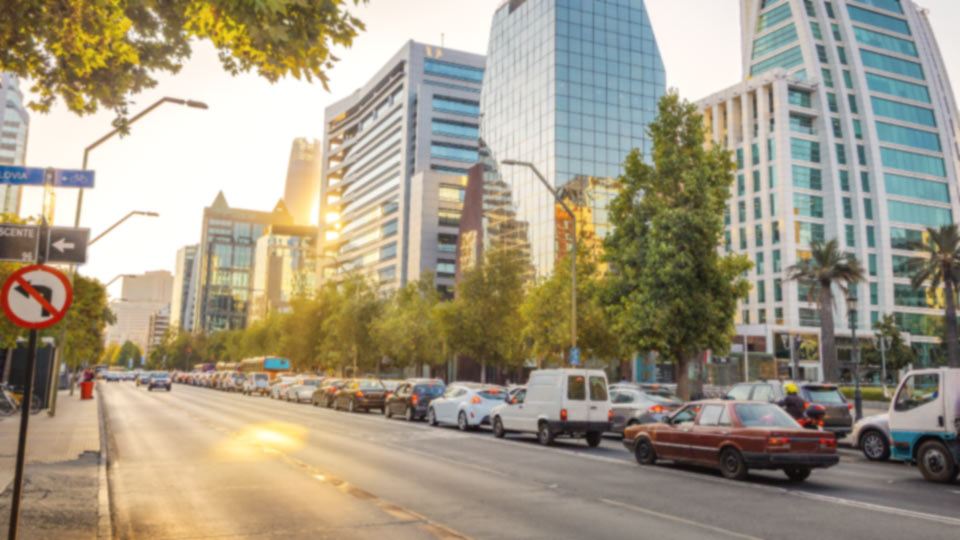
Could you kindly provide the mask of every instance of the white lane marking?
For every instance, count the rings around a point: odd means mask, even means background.
[[[960,526],[960,519],[920,512],[869,503],[814,493],[799,491],[789,491],[790,494],[799,497],[832,504],[836,504],[893,515],[913,518],[941,523],[953,526]]]
[[[623,508],[631,511],[645,514],[650,516],[675,522],[735,538],[739,538],[747,540],[762,540],[762,539],[744,534],[702,523],[690,520],[673,515],[659,512],[638,506],[607,499],[600,499],[600,501],[606,504]]]
[[[952,492],[956,494],[960,494],[960,490],[952,490]]]

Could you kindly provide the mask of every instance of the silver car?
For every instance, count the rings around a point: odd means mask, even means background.
[[[888,422],[888,414],[884,413],[865,417],[855,423],[852,434],[852,439],[865,456],[872,461],[885,461],[890,458],[891,438]]]
[[[642,387],[630,387],[619,384],[610,394],[613,416],[611,432],[623,435],[625,428],[632,425],[657,421],[664,415],[676,409],[684,402],[667,388]]]

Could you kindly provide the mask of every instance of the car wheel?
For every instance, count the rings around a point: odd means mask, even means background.
[[[555,435],[546,422],[541,422],[538,427],[538,432],[537,434],[539,443],[546,446],[552,445],[554,440]]]
[[[789,479],[796,482],[801,482],[805,480],[809,477],[811,473],[811,469],[807,467],[789,467],[784,469],[784,472]]]
[[[887,461],[890,456],[890,446],[889,441],[885,434],[878,430],[869,430],[862,435],[860,439],[860,449],[867,458],[872,461]]]
[[[725,478],[736,480],[742,480],[748,475],[748,469],[744,460],[740,452],[733,448],[725,448],[720,455],[720,466],[721,472]]]
[[[458,416],[458,427],[460,430],[465,432],[469,430],[470,428],[469,424],[467,420],[467,417],[464,411],[461,411]]]
[[[357,408],[355,400],[351,399],[348,404],[348,411],[352,413],[356,412]]]
[[[392,418],[393,414],[393,413],[390,407],[384,407],[384,414],[388,419]]]
[[[602,438],[602,432],[590,432],[586,434],[586,442],[590,448],[595,448],[601,444]]]
[[[427,421],[430,426],[438,426],[438,422],[436,416],[436,414],[433,408],[429,408],[427,416]]]
[[[947,447],[940,441],[933,440],[925,442],[921,445],[918,451],[917,456],[918,465],[923,476],[927,480],[933,482],[943,483],[952,481],[957,473],[957,467]]]
[[[493,434],[498,438],[504,438],[506,433],[503,427],[501,419],[499,417],[495,417],[493,424]]]
[[[635,445],[635,450],[634,452],[637,462],[642,465],[651,465],[655,464],[657,457],[654,449],[650,440],[645,437],[638,439]]]
[[[407,422],[413,422],[415,419],[415,415],[414,411],[412,407],[407,407],[405,414],[405,418]]]

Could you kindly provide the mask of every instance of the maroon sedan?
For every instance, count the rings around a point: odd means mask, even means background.
[[[652,465],[659,459],[718,467],[725,477],[739,480],[745,478],[750,469],[782,469],[791,480],[798,481],[806,480],[813,468],[826,468],[838,463],[835,434],[828,432],[804,429],[779,407],[773,404],[743,401],[701,401],[688,404],[659,423],[631,426],[625,430],[624,444],[642,465]]]

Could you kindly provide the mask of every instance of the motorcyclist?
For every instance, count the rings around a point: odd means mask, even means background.
[[[798,394],[799,390],[796,384],[790,382],[785,385],[784,389],[787,395],[784,400],[782,400],[780,404],[794,419],[799,420],[805,416],[805,410],[806,406],[804,401]]]

